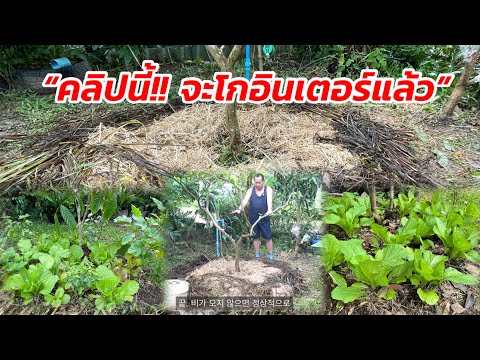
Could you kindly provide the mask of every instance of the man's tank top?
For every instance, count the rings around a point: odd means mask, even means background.
[[[256,221],[260,216],[259,214],[264,214],[268,211],[267,198],[267,187],[265,185],[262,193],[259,197],[256,192],[255,187],[252,187],[252,192],[250,200],[249,209],[249,221],[252,223]],[[261,222],[265,222],[270,221],[270,217],[267,217],[263,219],[262,218]]]

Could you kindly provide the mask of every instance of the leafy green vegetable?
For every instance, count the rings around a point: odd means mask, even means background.
[[[456,269],[451,267],[445,270],[444,275],[444,280],[447,280],[455,283],[469,285],[474,285],[479,283],[479,282],[478,278],[470,274],[466,274],[462,273]]]
[[[334,283],[340,287],[347,287],[347,283],[343,276],[332,270],[332,271],[329,272],[329,274],[332,279]]]
[[[329,234],[325,234],[320,242],[322,243],[324,250],[323,254],[321,257],[321,262],[324,267],[326,271],[330,271],[334,266],[341,264],[344,260],[343,254],[341,253],[339,245],[339,240],[333,235]]]
[[[65,290],[61,287],[56,290],[56,291],[54,295],[48,294],[45,295],[45,302],[53,307],[59,307],[59,306],[67,304],[70,300],[70,296],[69,294],[65,294]]]
[[[349,303],[354,301],[366,295],[365,289],[365,285],[360,283],[354,283],[351,287],[341,287],[339,286],[334,289],[331,294],[331,297],[336,300],[339,300],[345,303]]]
[[[326,211],[322,219],[326,224],[334,224],[342,228],[348,237],[353,237],[361,226],[367,226],[373,223],[374,219],[366,217],[370,211],[369,200],[365,200],[360,197],[356,200],[353,194],[348,192],[343,194],[341,198],[337,199],[338,198],[328,197],[326,205]]]
[[[418,294],[421,300],[430,305],[434,305],[438,302],[439,298],[435,291],[431,290],[423,290],[420,288],[417,289],[417,294]]]
[[[95,295],[96,299],[95,304],[98,310],[112,311],[116,306],[128,301],[133,301],[133,295],[137,293],[139,289],[139,283],[133,280],[128,280],[119,286],[120,282],[120,278],[104,265],[100,265],[97,269],[98,280],[96,286],[101,295]]]
[[[397,198],[394,201],[395,206],[398,206],[398,209],[400,217],[404,217],[404,216],[412,211],[417,211],[419,208],[418,200],[414,195],[413,191],[409,191],[408,196],[402,193],[399,194]]]
[[[46,295],[50,293],[60,278],[56,275],[53,275],[46,267],[41,264],[36,265],[30,265],[28,270],[24,268],[20,269],[18,273],[6,278],[4,285],[5,290],[20,292],[20,295],[25,299],[24,304],[29,303],[33,298],[33,296],[37,296],[40,294]]]

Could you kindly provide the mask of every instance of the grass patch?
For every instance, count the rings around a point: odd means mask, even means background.
[[[35,240],[39,239],[42,236],[50,237],[55,235],[55,225],[44,221],[32,221],[12,222],[8,219],[0,223],[1,228],[0,231],[0,246],[4,243],[9,246],[16,244],[21,238],[27,235]],[[100,241],[108,243],[120,240],[126,231],[125,228],[114,223],[86,223],[83,227],[83,237],[84,241]],[[73,229],[65,224],[60,224],[59,229],[60,237],[77,238],[77,230]]]
[[[55,104],[54,95],[39,96],[32,92],[28,91],[9,90],[4,93],[4,98],[8,101],[10,101],[15,104],[15,111],[23,117],[26,121],[25,128],[28,134],[34,134],[46,131],[54,128],[56,124],[55,120],[63,114],[75,112],[76,104]]]
[[[326,284],[325,283],[326,275],[320,267],[316,272],[316,273],[307,279],[308,283],[309,292],[305,296],[295,297],[294,300],[294,307],[296,311],[302,314],[314,315],[317,314],[325,314],[326,309],[327,305],[325,295]]]

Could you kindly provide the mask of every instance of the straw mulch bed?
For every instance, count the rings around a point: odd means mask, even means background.
[[[173,171],[214,171],[228,168],[233,171],[265,169],[278,170],[293,170],[352,169],[356,164],[356,157],[340,146],[314,143],[314,134],[320,134],[331,136],[335,130],[320,116],[314,117],[303,114],[293,114],[278,108],[270,107],[240,108],[237,113],[245,149],[249,155],[247,160],[237,165],[229,167],[219,162],[223,151],[222,144],[227,137],[227,130],[225,126],[225,111],[223,105],[216,105],[199,104],[156,121],[148,126],[133,130],[100,126],[90,135],[87,146],[116,146],[120,145],[124,148],[130,148],[140,153],[147,159]],[[131,178],[140,179],[142,170],[135,167],[131,163],[114,159],[116,171]],[[111,167],[111,157],[99,157],[96,168],[90,172],[89,177],[108,172]]]
[[[211,261],[193,270],[186,278],[190,285],[191,291],[191,296],[215,296],[219,297],[240,296],[273,296],[288,297],[296,295],[305,290],[305,286],[302,279],[300,272],[291,268],[288,263],[280,260],[270,261],[252,258],[240,260],[240,272],[235,272],[235,260],[231,257],[225,257]]]
[[[415,184],[422,182],[423,166],[417,161],[415,153],[408,143],[416,137],[401,127],[390,127],[370,120],[367,114],[359,113],[353,122],[349,117],[352,113],[350,108],[337,108],[321,106],[291,105],[238,105],[237,112],[244,152],[239,162],[233,164],[227,160],[229,152],[228,133],[225,123],[225,106],[220,104],[197,104],[181,108],[171,107],[167,105],[157,110],[144,109],[133,112],[126,111],[102,116],[105,122],[90,121],[88,126],[68,122],[55,131],[41,136],[24,149],[19,159],[8,159],[12,164],[0,162],[0,173],[8,175],[0,178],[0,187],[14,183],[19,184],[28,178],[33,185],[38,184],[96,187],[109,187],[119,185],[144,188],[162,186],[164,175],[187,171],[241,172],[248,171],[310,171],[329,172],[333,177],[335,183],[341,183],[344,189],[368,183],[389,185],[393,182],[404,181]]]

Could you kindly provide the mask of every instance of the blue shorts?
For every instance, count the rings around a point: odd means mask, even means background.
[[[253,239],[259,239],[261,235],[261,237],[269,241],[272,237],[270,225],[270,221],[261,221],[254,227],[253,232],[254,232]],[[251,222],[252,226],[254,222]]]

